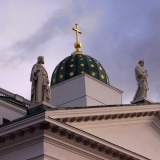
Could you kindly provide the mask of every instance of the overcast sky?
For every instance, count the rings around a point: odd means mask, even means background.
[[[140,59],[145,59],[145,67],[148,71],[149,75],[148,80],[150,90],[148,92],[148,98],[155,102],[160,102],[160,0],[4,0],[0,2],[0,87],[14,93],[21,95],[30,100],[30,90],[31,86],[30,79],[30,72],[32,67],[36,62],[39,55],[45,56],[45,68],[47,69],[50,78],[55,67],[60,61],[71,54],[75,50],[73,46],[75,41],[75,33],[71,30],[77,22],[79,25],[79,29],[83,32],[80,36],[80,40],[82,44],[82,51],[96,59],[103,65],[109,77],[111,85],[123,91],[123,103],[131,103],[137,88],[137,84],[134,73],[134,69]]]

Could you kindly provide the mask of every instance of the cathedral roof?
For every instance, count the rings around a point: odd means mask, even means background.
[[[62,144],[65,142],[65,144],[71,144],[77,147],[82,148],[88,152],[89,151],[93,153],[97,152],[96,156],[100,153],[103,158],[122,159],[124,158],[136,160],[141,159],[149,159],[143,156],[145,155],[140,155],[140,154],[118,145],[113,143],[102,137],[100,137],[95,134],[86,132],[86,131],[70,124],[75,122],[74,121],[79,123],[84,121],[86,124],[89,120],[96,124],[96,119],[98,122],[105,120],[105,123],[109,122],[113,123],[112,121],[117,119],[124,121],[123,118],[129,118],[129,117],[137,119],[138,117],[152,117],[153,118],[158,115],[159,111],[159,104],[151,104],[154,106],[146,105],[144,107],[140,105],[130,105],[132,107],[128,110],[128,114],[126,113],[123,114],[124,117],[120,116],[125,109],[123,105],[118,106],[116,105],[111,105],[108,111],[109,104],[108,106],[93,106],[85,108],[72,108],[68,109],[52,108],[44,104],[39,104],[38,106],[28,109],[27,115],[18,119],[12,121],[8,123],[1,125],[0,126],[1,133],[0,142],[3,146],[6,141],[12,141],[20,136],[26,140],[24,135],[29,134],[33,134],[35,130],[47,130],[51,137],[58,138],[55,140],[60,140]],[[72,109],[77,109],[73,112],[80,114],[74,114],[76,115],[75,119],[73,114]],[[13,139],[6,137],[12,134]],[[88,111],[84,115],[84,109]],[[116,107],[120,108],[120,110],[114,109]],[[73,116],[66,118],[69,114]],[[137,113],[134,111],[136,107]],[[70,123],[65,123],[69,120]],[[102,115],[107,114],[106,117]],[[125,104],[126,108],[129,107]],[[88,109],[92,107],[92,110]],[[115,115],[119,115],[116,118]],[[109,119],[113,119],[110,122]],[[150,118],[149,121],[153,120]],[[43,112],[45,114],[40,114]],[[7,125],[7,130],[5,129]],[[110,116],[108,119],[109,114]],[[129,121],[124,120],[127,122]]]
[[[83,54],[74,54],[70,56],[69,56],[64,59],[58,64],[53,72],[51,80],[51,86],[52,86],[59,83],[69,79],[78,75],[86,73],[95,78],[107,84],[110,84],[108,76],[105,70],[101,64],[95,59],[87,55]]]

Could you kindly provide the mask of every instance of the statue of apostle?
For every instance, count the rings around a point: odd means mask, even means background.
[[[140,60],[138,64],[139,64],[135,69],[135,74],[138,86],[138,88],[134,97],[133,101],[135,101],[142,98],[147,98],[147,91],[149,90],[148,85],[147,79],[148,75],[147,70],[144,69],[144,60]]]
[[[35,64],[34,65],[31,72],[30,81],[32,82],[31,93],[31,103],[32,105],[38,103],[42,102],[43,101],[49,103],[50,99],[50,90],[49,83],[48,74],[46,70],[42,64],[44,64],[44,58],[43,56],[39,56],[38,59],[37,63]]]

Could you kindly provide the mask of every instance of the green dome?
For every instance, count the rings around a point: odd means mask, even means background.
[[[59,83],[69,79],[78,75],[86,73],[87,74],[107,84],[111,84],[109,83],[109,79],[104,69],[100,63],[98,61],[91,57],[87,55],[80,54],[76,54],[67,57],[58,64],[55,69],[52,75],[51,82],[51,86],[52,86]]]

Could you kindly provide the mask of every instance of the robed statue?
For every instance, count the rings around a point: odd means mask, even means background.
[[[44,58],[43,56],[39,56],[36,64],[33,65],[31,73],[30,80],[32,82],[31,91],[31,103],[32,105],[37,103],[44,102],[42,101],[49,103],[51,95],[50,97],[50,90],[49,83],[48,74],[46,70],[42,64],[44,64]]]
[[[147,91],[149,90],[148,85],[147,79],[148,75],[147,69],[146,71],[144,68],[144,60],[140,60],[138,63],[138,65],[135,69],[135,76],[137,81],[138,87],[138,88],[134,97],[133,101],[139,100],[139,99],[143,98],[147,98]]]

